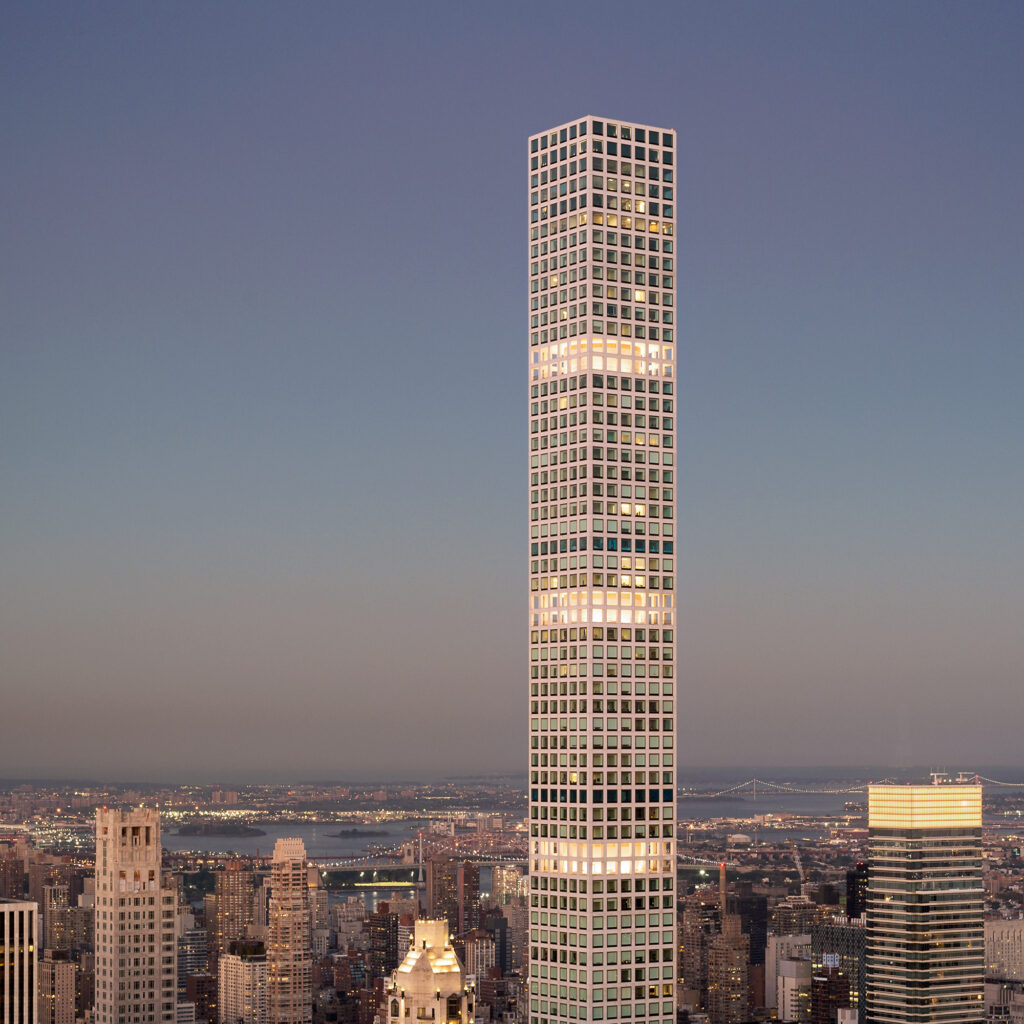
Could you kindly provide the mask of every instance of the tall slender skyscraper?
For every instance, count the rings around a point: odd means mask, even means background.
[[[244,938],[253,924],[255,889],[254,874],[243,861],[231,860],[216,874],[214,910],[212,921],[208,922],[209,942],[209,969],[215,973],[218,957],[229,948],[231,942]]]
[[[866,959],[867,1021],[873,1024],[977,1024],[984,1020],[984,896],[982,878],[982,789],[979,785],[881,786],[869,787],[869,846],[870,870],[867,891],[867,938]]]
[[[172,1024],[176,1019],[175,891],[161,886],[161,849],[159,812],[142,807],[129,811],[99,809],[96,816],[95,971],[96,983],[94,1020],[99,1024]]]
[[[305,847],[298,838],[277,839],[271,866],[271,889],[267,933],[267,989],[268,1019],[271,1024],[308,1024],[312,1019],[312,967],[310,906]]]
[[[530,886],[534,908],[530,940],[530,1024],[592,1020],[674,1022],[675,942],[675,662],[674,483],[675,137],[671,130],[588,116],[529,138],[529,173],[530,673]]]

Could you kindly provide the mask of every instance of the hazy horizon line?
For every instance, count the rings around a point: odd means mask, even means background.
[[[463,772],[411,777],[407,775],[378,775],[342,776],[318,775],[299,776],[231,773],[223,776],[216,775],[142,778],[104,778],[74,774],[66,775],[14,774],[0,777],[0,787],[27,785],[62,785],[138,787],[294,786],[436,785],[471,782],[526,779],[528,772],[524,769],[499,772]],[[1024,764],[1012,764],[1008,762],[967,767],[931,764],[903,765],[879,764],[800,764],[742,763],[730,765],[677,765],[680,783],[687,781],[686,777],[695,775],[707,778],[758,777],[762,774],[779,774],[797,776],[825,776],[829,778],[864,779],[911,776],[921,776],[926,779],[933,772],[945,772],[954,777],[960,773],[984,776],[989,771],[1014,769],[1024,776]]]

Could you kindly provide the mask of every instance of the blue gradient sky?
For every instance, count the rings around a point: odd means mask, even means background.
[[[515,769],[525,766],[526,318],[526,135],[588,112],[679,129],[681,763],[1017,763],[1024,702],[1024,121],[1024,7],[1017,3],[697,4],[6,4],[0,45],[0,652],[3,774],[165,777],[356,776]]]

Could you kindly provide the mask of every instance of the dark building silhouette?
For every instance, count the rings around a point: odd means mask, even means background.
[[[87,1011],[92,1009],[95,999],[95,955],[91,951],[78,953],[78,969],[75,979],[75,1014],[77,1018],[84,1018]]]
[[[742,932],[750,938],[750,965],[764,965],[769,916],[767,896],[753,894],[751,882],[739,882],[735,888],[735,892],[727,894],[726,903],[727,913],[740,917]]]
[[[837,907],[840,902],[840,894],[836,887],[830,883],[822,883],[819,887],[814,897],[816,902],[823,906]]]
[[[846,913],[848,918],[858,918],[866,912],[866,906],[869,866],[866,862],[857,862],[854,868],[846,872]]]
[[[478,1002],[491,1007],[491,1020],[499,1020],[503,1014],[511,1011],[515,1005],[515,989],[512,981],[501,976],[500,968],[496,966],[489,970],[486,977],[477,981]]]
[[[495,948],[495,964],[500,970],[502,976],[511,972],[510,949],[508,938],[508,922],[504,915],[497,913],[489,913],[482,922],[482,928],[493,937]]]
[[[214,1024],[217,1020],[217,994],[218,986],[217,979],[206,971],[187,975],[185,1000],[195,1004],[197,1018]]]
[[[13,899],[22,899],[25,889],[25,875],[22,860],[14,855],[13,850],[8,850],[0,859],[0,898]]]
[[[369,975],[373,978],[389,976],[399,966],[399,915],[390,911],[390,905],[386,902],[381,902],[376,911],[370,914],[368,921],[369,941],[369,950],[367,956],[367,968]]]
[[[850,1008],[849,978],[840,970],[830,968],[823,972],[815,972],[812,977],[811,998],[811,1024],[837,1024],[838,1009]]]
[[[469,861],[459,861],[453,858],[437,857],[427,860],[427,916],[433,919],[445,918],[452,935],[462,935],[479,927],[480,901],[480,884],[479,867]]]

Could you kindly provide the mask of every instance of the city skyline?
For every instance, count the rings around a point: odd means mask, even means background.
[[[1024,611],[1024,438],[1019,415],[1024,137],[1014,105],[1024,86],[1016,45],[1024,25],[1017,5],[805,8],[672,6],[623,26],[620,11],[600,5],[482,10],[393,4],[387,12],[261,5],[198,10],[13,6],[1,46],[7,219],[0,259],[0,480],[0,642],[8,776],[240,779],[257,763],[264,777],[406,776],[519,771],[528,742],[520,600],[527,421],[521,405],[523,143],[530,135],[582,113],[665,125],[678,131],[677,467],[679,764],[1013,764]],[[583,27],[586,44],[531,66],[537,32],[574,39]],[[643,54],[641,74],[609,74],[629,53]],[[425,750],[424,736],[458,737]]]

